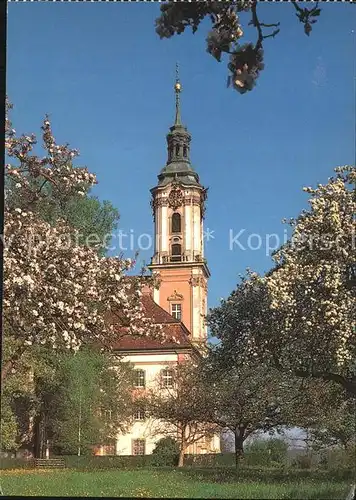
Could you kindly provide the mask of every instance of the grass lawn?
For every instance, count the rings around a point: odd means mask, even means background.
[[[242,470],[238,473],[228,469],[186,469],[181,470],[167,469],[99,470],[94,471],[64,470],[55,471],[30,469],[1,470],[1,484],[3,495],[93,496],[97,497],[108,496],[167,497],[263,499],[322,499],[345,500],[353,480],[332,478],[326,473],[310,473],[310,471],[282,471]]]

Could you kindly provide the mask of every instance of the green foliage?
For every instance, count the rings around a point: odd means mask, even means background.
[[[158,441],[153,451],[154,458],[153,460],[153,464],[159,466],[177,466],[179,457],[179,446],[173,438],[168,436],[163,438]]]
[[[273,438],[274,439],[262,440],[257,440],[253,442],[246,448],[245,455],[245,463],[248,465],[271,466],[277,465],[278,466],[286,464],[288,446],[286,442],[281,439]]]
[[[306,453],[299,454],[293,459],[291,466],[300,469],[310,469],[315,465],[316,461],[316,457],[310,452],[304,452]]]
[[[42,190],[46,191],[47,196],[43,196],[37,200],[32,208],[38,215],[43,220],[54,226],[58,220],[63,219],[76,233],[68,236],[77,244],[91,247],[95,247],[100,255],[105,255],[113,232],[117,227],[119,216],[118,210],[108,201],[101,202],[98,198],[92,195],[88,192],[83,196],[77,194],[63,200],[57,195],[53,193],[50,185],[46,184]],[[28,201],[23,199],[18,195],[12,179],[6,178],[6,192],[7,190],[6,203],[8,208],[21,208],[26,209]],[[30,184],[41,185],[41,179],[30,179]]]
[[[356,424],[355,420],[356,410],[356,399],[351,397],[345,398],[345,393],[338,385],[329,383],[327,390],[324,396],[317,399],[317,411],[313,412],[318,416],[310,429],[310,433],[312,440],[313,449],[321,449],[331,447],[340,446],[346,449],[355,444],[356,440]]]
[[[69,225],[75,228],[78,232],[78,244],[97,247],[100,255],[105,255],[107,252],[107,248],[110,242],[112,232],[116,229],[119,216],[117,209],[108,201],[100,202],[97,197],[92,196],[78,197],[70,199],[64,210],[52,217],[54,221],[61,217],[65,219]]]
[[[238,459],[242,457],[244,442],[251,434],[257,431],[265,431],[280,430],[282,426],[288,425],[292,422],[295,411],[295,401],[298,396],[298,386],[295,380],[282,374],[276,369],[259,362],[254,362],[242,354],[233,366],[228,365],[224,349],[218,347],[211,349],[210,354],[204,361],[204,366],[202,372],[206,385],[209,389],[213,401],[209,415],[209,419],[218,424],[221,428],[230,430],[234,436],[236,456],[236,465],[238,465]]]
[[[91,454],[93,446],[101,444],[110,444],[114,439],[117,432],[125,429],[125,422],[132,413],[131,407],[132,371],[131,367],[125,363],[118,363],[107,354],[90,348],[84,348],[74,355],[70,354],[63,356],[56,371],[57,389],[52,395],[51,405],[44,410],[48,427],[47,433],[52,436],[52,444],[54,449],[64,454]],[[40,391],[44,394],[44,380]]]
[[[19,446],[17,439],[17,435],[18,429],[16,417],[13,412],[10,403],[10,398],[6,395],[2,395],[1,400],[1,414],[0,437],[0,446],[2,451],[11,451],[16,450]]]

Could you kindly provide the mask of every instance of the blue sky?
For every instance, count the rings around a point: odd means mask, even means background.
[[[266,235],[276,233],[282,242],[285,228],[280,219],[295,216],[308,204],[301,187],[326,181],[337,165],[355,163],[355,100],[354,79],[356,12],[353,5],[326,3],[310,37],[305,36],[291,4],[260,4],[260,17],[265,23],[281,21],[281,31],[277,38],[265,40],[265,68],[252,92],[242,95],[226,87],[226,63],[218,63],[205,51],[206,23],[193,35],[189,32],[168,40],[160,40],[154,29],[154,20],[159,14],[158,4],[40,3],[10,3],[8,10],[8,34],[7,91],[15,107],[12,117],[17,132],[39,132],[44,113],[50,113],[55,137],[59,143],[68,142],[82,153],[77,164],[85,165],[97,175],[99,183],[94,190],[99,199],[109,199],[121,213],[120,228],[134,236],[135,247],[139,234],[153,232],[149,189],[155,185],[157,174],[166,162],[165,136],[174,119],[174,100],[173,89],[176,60],[180,63],[182,86],[182,118],[192,135],[192,161],[209,193],[205,226],[214,232],[205,249],[212,276],[209,285],[209,307],[217,305],[219,298],[228,295],[236,284],[239,273],[250,267],[262,273],[272,265],[264,243],[260,250],[243,250],[235,244],[230,245],[230,238],[245,230],[239,240],[245,248],[248,236],[255,232],[266,242]],[[151,251],[144,251],[139,258],[149,262]],[[244,13],[242,20],[245,27],[250,15]],[[258,243],[257,237],[251,237],[252,247]],[[249,29],[247,33],[254,41],[254,33]]]

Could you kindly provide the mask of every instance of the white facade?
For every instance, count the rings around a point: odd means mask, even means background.
[[[159,434],[159,423],[151,420],[150,418],[143,421],[135,421],[131,427],[128,433],[124,434],[118,435],[116,445],[116,455],[133,455],[133,440],[145,439],[145,454],[151,454],[157,442],[167,434]],[[144,370],[145,374],[145,386],[148,390],[154,388],[162,370],[170,365],[176,365],[178,361],[178,355],[175,353],[167,353],[165,354],[132,354],[124,357],[123,361],[132,363],[136,369]]]
[[[145,444],[145,454],[152,454],[157,442],[162,438],[167,436],[167,424],[165,424],[165,432],[162,434],[162,423],[151,419],[147,419],[143,421],[134,421],[126,434],[118,434],[116,444],[116,455],[133,455],[134,440],[144,440]],[[162,353],[160,354],[131,354],[124,357],[123,361],[132,363],[136,369],[145,370],[145,388],[150,389],[157,388],[157,390],[164,390],[159,387],[158,380],[162,370],[170,366],[175,366],[178,361],[178,353]],[[204,450],[200,450],[200,453],[215,453],[220,451],[220,437],[216,434]],[[194,454],[196,446],[192,445],[187,451]],[[175,437],[173,429],[171,436]]]

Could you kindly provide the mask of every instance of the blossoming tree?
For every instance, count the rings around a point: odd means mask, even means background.
[[[275,268],[263,277],[251,272],[222,305],[211,312],[210,323],[214,334],[220,337],[226,348],[236,356],[242,353],[269,359],[280,369],[304,377],[314,377],[337,382],[356,395],[356,289],[349,287],[347,270],[356,262],[355,234],[356,226],[355,218],[356,202],[351,186],[356,180],[356,167],[346,166],[337,168],[335,177],[330,178],[327,184],[305,189],[310,195],[310,209],[304,211],[295,219],[289,221],[293,229],[292,239],[274,254]]]
[[[126,325],[132,334],[142,335],[154,329],[149,319],[144,317],[140,296],[140,277],[127,279],[126,273],[135,264],[129,259],[100,257],[94,248],[78,244],[76,230],[66,222],[59,220],[53,226],[38,215],[38,203],[45,198],[48,204],[61,203],[74,194],[84,195],[96,181],[96,177],[85,168],[75,168],[72,161],[79,153],[67,145],[57,145],[51,129],[50,120],[46,117],[42,126],[45,157],[40,157],[32,152],[37,140],[34,135],[17,137],[7,116],[5,143],[7,154],[13,163],[5,166],[10,194],[12,189],[17,190],[17,196],[21,201],[21,207],[5,207],[4,287],[4,303],[3,316],[5,337],[4,342],[4,357],[2,365],[2,380],[6,377],[30,346],[35,345],[49,346],[54,349],[78,349],[82,343],[96,343],[109,348],[111,339],[119,335],[119,325]],[[112,318],[116,319],[114,327]]]
[[[224,53],[229,56],[228,70],[229,70],[228,84],[242,94],[253,89],[261,71],[264,67],[263,58],[263,45],[266,38],[275,37],[279,32],[279,22],[266,24],[260,21],[257,12],[257,0],[236,0],[231,2],[206,2],[166,3],[161,6],[161,15],[156,21],[156,31],[161,38],[168,38],[174,35],[183,33],[186,27],[191,27],[194,34],[204,19],[209,19],[213,25],[207,37],[207,50],[219,63]],[[292,4],[296,11],[297,18],[304,26],[305,35],[309,35],[312,30],[312,25],[316,22],[316,18],[320,15],[321,9],[316,5],[311,8],[302,8],[294,0]],[[241,40],[244,34],[240,17],[245,12],[251,12],[251,19],[249,24],[255,28],[257,33],[257,39],[255,43],[249,42],[241,45]]]

